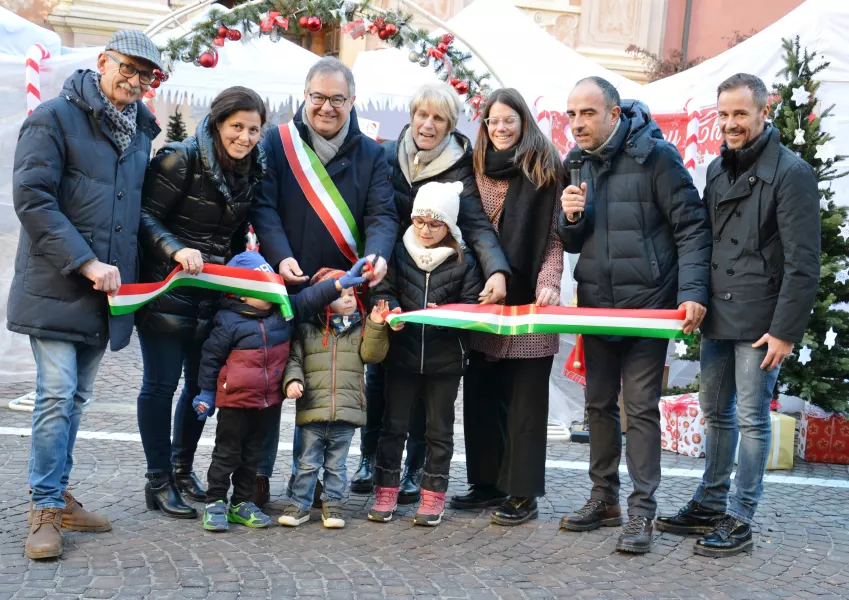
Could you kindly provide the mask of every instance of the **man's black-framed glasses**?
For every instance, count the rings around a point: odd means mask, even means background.
[[[323,106],[328,100],[332,108],[339,108],[343,107],[348,98],[340,95],[329,97],[319,93],[308,94],[312,104],[318,106]]]
[[[128,79],[130,79],[137,74],[139,75],[139,82],[144,85],[149,85],[155,76],[152,71],[139,70],[133,65],[122,62],[110,54],[106,53],[106,55],[114,61],[119,64],[119,73]]]

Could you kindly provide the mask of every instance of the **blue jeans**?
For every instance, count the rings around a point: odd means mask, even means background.
[[[347,485],[347,467],[346,463],[352,439],[356,428],[351,424],[343,422],[333,422],[331,423],[312,423],[300,427],[301,447],[293,485],[292,502],[303,510],[309,510],[312,505],[319,469],[323,467],[324,472],[322,501],[342,501]]]
[[[763,481],[771,440],[770,406],[780,367],[767,371],[759,368],[767,353],[767,347],[752,348],[753,341],[713,340],[703,338],[701,344],[701,385],[699,402],[706,419],[706,463],[704,476],[693,498],[708,509],[725,512],[740,521],[751,524],[763,491]],[[730,482],[739,433],[740,447],[734,494],[729,498]]]
[[[35,509],[64,508],[65,504],[61,494],[66,491],[73,462],[73,450],[82,412],[83,404],[91,398],[96,374],[106,346],[92,346],[80,343],[29,337],[37,368],[36,397],[32,420],[31,453],[29,463],[29,482]]]
[[[187,340],[175,335],[138,331],[143,361],[143,377],[141,390],[137,402],[138,423],[147,462],[148,474],[163,474],[172,472],[172,465],[191,469],[197,445],[206,420],[199,420],[191,404],[199,392],[197,380],[203,342]],[[174,413],[173,444],[171,438],[171,409],[174,394],[179,383],[181,372],[184,376],[184,386]]]

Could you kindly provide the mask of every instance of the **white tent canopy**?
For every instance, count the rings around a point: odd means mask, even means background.
[[[169,100],[181,101],[186,98],[191,104],[208,105],[219,92],[233,85],[242,85],[252,88],[268,103],[272,112],[282,105],[296,105],[303,99],[304,81],[309,70],[320,57],[281,37],[278,42],[272,42],[269,36],[258,36],[236,42],[228,40],[223,47],[216,47],[220,59],[215,68],[206,68],[183,62],[175,62],[169,79],[159,90]],[[208,18],[210,11],[227,12],[225,7],[217,4],[195,17],[182,27],[164,32],[152,38],[159,45],[164,45],[170,38],[190,29],[194,23]]]
[[[651,107],[653,113],[680,112],[690,98],[698,108],[714,107],[716,103],[716,87],[724,80],[737,72],[746,72],[759,76],[769,87],[778,82],[777,74],[784,66],[784,59],[781,49],[782,39],[800,37],[801,48],[819,52],[821,58],[830,62],[830,66],[815,77],[822,83],[817,95],[823,108],[835,105],[833,116],[822,122],[824,129],[835,136],[834,143],[839,154],[849,155],[849,47],[846,43],[846,34],[849,30],[849,3],[844,0],[808,0],[779,21],[733,48],[686,71],[642,87],[640,98]],[[838,204],[849,205],[849,177],[832,182]],[[707,163],[699,166],[696,182],[701,184]]]
[[[0,7],[0,55],[25,56],[30,47],[34,44],[41,44],[54,56],[61,52],[61,43],[59,35],[53,32],[32,23],[5,8]]]
[[[637,97],[641,85],[603,67],[568,47],[543,30],[509,0],[480,0],[468,6],[448,22],[449,27],[487,60],[502,81],[500,86],[493,81],[493,87],[514,87],[519,90],[532,106],[540,96],[547,102],[565,107],[565,100],[577,81],[588,76],[600,76],[610,81],[619,90],[622,97]],[[516,43],[506,40],[503,34],[508,23],[510,39],[521,40]]]

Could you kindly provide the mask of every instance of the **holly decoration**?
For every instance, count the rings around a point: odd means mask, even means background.
[[[476,73],[466,65],[472,54],[454,48],[454,35],[449,33],[432,37],[427,30],[414,28],[409,25],[412,15],[397,11],[388,11],[372,6],[372,0],[256,0],[236,5],[232,10],[225,12],[213,6],[205,20],[199,21],[185,34],[171,39],[160,49],[169,71],[180,61],[212,68],[217,64],[218,56],[215,48],[224,46],[225,41],[237,41],[258,30],[260,35],[268,35],[273,42],[279,40],[283,30],[298,34],[312,34],[339,26],[342,33],[356,39],[366,34],[375,35],[392,47],[408,49],[408,58],[424,67],[432,66],[436,73],[455,87],[460,95],[479,96],[485,101],[488,91],[485,81],[490,78],[490,73]]]

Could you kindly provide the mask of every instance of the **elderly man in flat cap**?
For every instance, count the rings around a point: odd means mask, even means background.
[[[74,444],[84,404],[91,398],[94,380],[108,340],[114,352],[128,345],[133,327],[133,315],[110,316],[106,294],[114,294],[121,284],[136,281],[136,238],[140,214],[142,184],[153,140],[160,131],[153,116],[140,100],[161,65],[160,51],[148,37],[136,31],[117,31],[98,58],[96,70],[78,70],[68,78],[60,95],[40,105],[22,124],[14,158],[13,203],[22,226],[8,305],[7,325],[10,330],[29,336],[37,368],[36,398],[33,415],[29,483],[31,489],[30,530],[25,547],[26,555],[34,560],[62,555],[61,529],[91,532],[110,531],[109,518],[84,510],[68,491]]]

